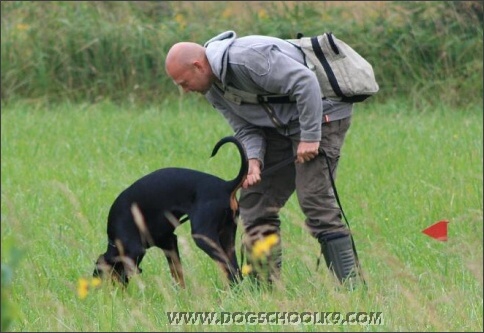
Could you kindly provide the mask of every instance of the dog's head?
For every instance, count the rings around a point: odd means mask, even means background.
[[[141,273],[141,269],[136,266],[130,259],[126,257],[122,257],[118,256],[113,260],[108,259],[105,254],[101,254],[97,259],[93,273],[93,277],[97,277],[111,280],[111,281],[119,283],[125,287],[128,285],[129,277],[134,272]]]

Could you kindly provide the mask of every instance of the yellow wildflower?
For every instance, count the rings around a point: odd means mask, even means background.
[[[242,271],[242,275],[246,276],[247,275],[251,273],[252,271],[252,266],[250,265],[243,265],[241,271]]]
[[[231,8],[227,8],[223,11],[222,16],[222,18],[227,19],[233,16],[233,13]]]
[[[100,286],[102,281],[101,278],[98,277],[94,277],[91,281],[91,285],[92,287],[96,287]]]
[[[256,258],[262,258],[260,257],[265,256],[269,255],[270,251],[274,245],[278,243],[279,238],[276,234],[272,234],[268,236],[255,242],[252,249],[252,255]]]
[[[80,278],[78,281],[78,286],[77,290],[78,296],[81,299],[85,299],[87,296],[90,288],[95,288],[100,286],[102,281],[100,277],[94,277],[89,281],[88,279],[84,278]]]
[[[21,31],[25,31],[29,29],[30,26],[28,24],[20,23],[18,24],[17,24],[16,28]]]
[[[267,12],[263,9],[262,9],[258,11],[258,18],[264,20],[262,19],[267,19],[268,17],[268,16]]]
[[[78,288],[77,290],[79,298],[83,299],[86,297],[87,297],[89,287],[89,283],[87,279],[83,278],[80,278],[78,282]]]
[[[277,244],[279,240],[279,236],[278,238],[277,234],[271,234],[265,238],[265,240],[268,244],[271,247]]]
[[[185,18],[184,15],[180,14],[176,14],[175,19],[176,23],[177,22],[181,29],[183,29],[185,28],[187,23]]]

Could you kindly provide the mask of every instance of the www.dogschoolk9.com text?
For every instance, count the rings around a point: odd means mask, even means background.
[[[360,325],[364,326],[371,325],[383,325],[384,323],[382,312],[167,312],[168,322],[172,325],[302,325]]]

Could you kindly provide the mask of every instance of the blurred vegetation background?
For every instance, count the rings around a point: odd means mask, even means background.
[[[299,31],[307,36],[329,31],[352,46],[373,65],[381,90],[374,99],[404,98],[416,103],[423,101],[436,101],[460,105],[482,103],[483,73],[483,1],[408,2],[404,1],[387,2],[383,1],[367,2],[253,1],[248,6],[245,2],[191,1],[81,1],[71,2],[1,1],[1,104],[18,99],[49,102],[64,100],[96,102],[107,99],[119,103],[157,103],[164,98],[180,93],[164,72],[164,58],[170,46],[179,41],[191,41],[202,43],[222,31],[233,30],[239,35],[258,34],[270,35],[282,38],[294,38]]]

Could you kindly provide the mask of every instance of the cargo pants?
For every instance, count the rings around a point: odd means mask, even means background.
[[[266,176],[262,175],[261,182],[246,189],[242,189],[239,201],[240,215],[244,228],[244,235],[243,244],[249,256],[255,242],[271,234],[277,234],[279,241],[269,259],[273,266],[269,273],[268,280],[273,280],[278,277],[281,265],[280,225],[279,212],[295,190],[300,207],[305,216],[305,225],[312,236],[320,241],[324,238],[330,238],[334,235],[348,235],[349,231],[342,219],[342,214],[335,197],[325,156],[321,153],[309,162],[301,163],[292,163]],[[322,123],[322,136],[320,144],[320,153],[323,149],[328,157],[333,178],[336,179],[337,168],[341,150],[346,135],[351,123],[351,116],[343,119]],[[264,132],[266,141],[266,151],[264,159],[264,168],[268,168],[296,154],[299,139],[299,135],[289,136],[283,136],[276,129],[266,128]]]

